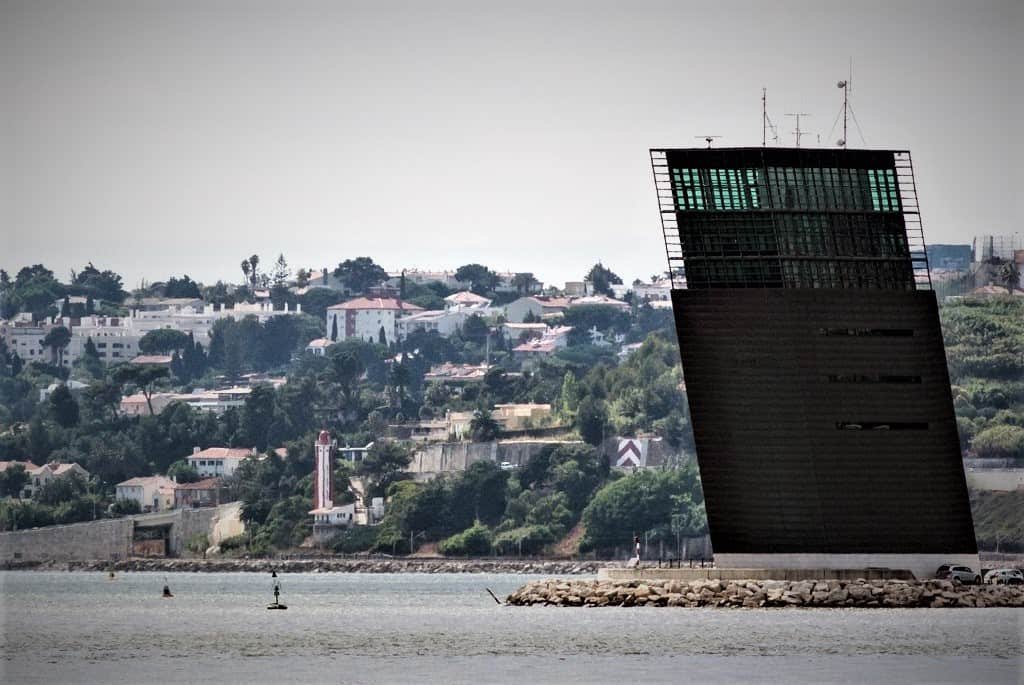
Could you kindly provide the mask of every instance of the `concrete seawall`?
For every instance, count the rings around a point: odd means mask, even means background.
[[[175,556],[182,554],[189,539],[198,534],[212,535],[220,518],[231,516],[237,509],[237,504],[233,503],[218,507],[173,510],[168,512],[37,528],[0,533],[0,562],[7,565],[28,562],[113,560],[126,559],[132,555],[133,543],[142,531],[149,530],[166,540],[166,553]]]

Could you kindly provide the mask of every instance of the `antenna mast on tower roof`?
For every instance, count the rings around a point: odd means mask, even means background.
[[[777,129],[776,127],[767,114],[766,101],[766,88],[762,87],[762,147],[766,146],[767,135],[767,131],[770,127],[773,133],[773,142],[777,143],[778,139]]]
[[[803,135],[807,134],[800,129],[800,117],[810,116],[810,113],[786,113],[785,116],[791,116],[796,118],[796,126],[794,131],[795,137],[796,147],[800,148],[800,140]]]

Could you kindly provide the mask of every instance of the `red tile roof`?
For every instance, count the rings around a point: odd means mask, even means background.
[[[422,307],[393,298],[372,298],[361,297],[328,307],[329,310],[388,310],[411,311],[423,311]]]
[[[195,453],[187,455],[187,459],[192,459],[196,458],[203,459],[222,459],[226,458],[233,459],[243,459],[253,454],[252,449],[240,448],[218,447],[210,447]]]

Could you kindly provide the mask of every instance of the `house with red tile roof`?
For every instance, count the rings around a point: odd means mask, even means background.
[[[131,478],[116,485],[116,499],[121,500],[131,500],[137,502],[142,512],[156,512],[169,510],[174,508],[176,483],[172,480],[163,476],[151,476]]]
[[[374,343],[383,341],[386,345],[395,341],[398,336],[397,321],[404,316],[423,311],[423,308],[397,298],[359,297],[327,308],[326,325],[327,337],[332,341],[342,341],[352,338]]]
[[[29,477],[24,486],[19,496],[24,499],[33,497],[41,487],[54,480],[68,476],[76,473],[81,479],[88,479],[90,475],[88,471],[76,463],[52,462],[40,466],[28,461],[0,461],[0,473],[17,465],[21,465]]]
[[[188,464],[193,467],[201,477],[214,477],[231,476],[244,459],[258,456],[256,450],[247,448],[213,447],[202,449],[195,447],[192,454],[187,457]]]

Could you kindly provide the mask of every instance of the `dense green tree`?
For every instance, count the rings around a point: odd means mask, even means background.
[[[367,496],[376,496],[383,495],[392,483],[405,479],[407,475],[404,471],[412,459],[412,454],[408,449],[399,443],[392,441],[379,439],[375,441],[373,445],[359,464],[358,473],[370,482],[370,486],[367,490]]]
[[[585,442],[592,445],[600,445],[606,434],[607,412],[603,403],[587,395],[579,404],[577,415],[577,429]]]
[[[584,509],[582,519],[586,532],[581,544],[581,550],[609,550],[617,547],[628,548],[634,535],[649,531],[655,533],[655,539],[672,540],[673,517],[677,517],[677,528],[684,536],[699,535],[706,532],[706,522],[703,511],[703,500],[695,470],[691,464],[688,468],[668,471],[642,471],[614,481],[602,488]]]
[[[41,346],[45,349],[50,349],[58,366],[62,368],[64,352],[70,343],[71,337],[71,333],[69,329],[62,325],[51,328],[40,342]]]
[[[473,463],[463,472],[450,481],[447,496],[447,503],[444,509],[446,518],[442,527],[447,531],[458,531],[468,526],[475,520],[481,521],[489,525],[495,525],[500,521],[506,507],[508,472],[501,469],[492,461],[478,461]]]
[[[346,299],[344,294],[334,289],[323,287],[309,287],[307,291],[298,298],[298,302],[301,306],[303,312],[319,320],[325,320],[327,308],[344,301]]]
[[[539,284],[533,273],[527,272],[521,272],[515,274],[511,283],[516,289],[517,294],[522,295],[527,295],[535,291]]]
[[[480,264],[472,263],[460,267],[456,270],[455,277],[458,281],[470,284],[470,289],[473,293],[484,296],[493,291],[499,283],[499,277],[492,271],[488,268]]]
[[[595,293],[611,296],[614,294],[610,285],[621,285],[623,282],[619,276],[599,262],[590,269],[584,278],[591,283]]]
[[[291,273],[291,271],[283,254],[279,254],[271,274],[271,281],[274,287],[282,287],[286,285]]]
[[[91,384],[83,392],[82,397],[83,401],[81,406],[85,409],[85,413],[88,420],[96,422],[113,423],[117,417],[117,413],[122,394],[120,386],[105,380],[101,380]]]
[[[0,530],[10,531],[15,530],[24,530],[36,527],[52,525],[54,521],[52,507],[29,501],[11,501],[0,502]]]
[[[469,528],[439,543],[438,549],[442,554],[453,556],[486,555],[491,553],[493,537],[489,527],[478,522]]]
[[[5,297],[5,314],[8,318],[18,311],[31,313],[34,320],[38,321],[58,313],[53,303],[64,296],[66,288],[54,278],[54,273],[39,263],[19,270]]]
[[[501,426],[493,417],[491,413],[488,409],[482,407],[477,409],[474,413],[470,423],[470,433],[474,441],[479,442],[489,442],[495,440],[501,431]]]
[[[276,402],[274,389],[270,385],[260,384],[253,388],[245,401],[242,411],[242,431],[247,441],[261,451],[267,449],[275,435],[278,425]]]
[[[199,481],[200,477],[196,469],[185,460],[181,459],[173,463],[168,467],[166,475],[179,483],[191,483]]]
[[[79,407],[78,403],[68,388],[66,384],[60,384],[51,394],[49,398],[50,408],[50,412],[54,420],[61,426],[65,428],[69,428],[78,424],[79,420]]]
[[[19,497],[22,490],[29,481],[30,477],[22,464],[14,464],[0,472],[0,497]]]
[[[181,279],[171,276],[166,283],[163,292],[165,298],[186,298],[201,299],[202,295],[199,284],[191,280],[186,273]]]
[[[61,477],[53,478],[42,485],[35,494],[35,499],[42,504],[55,505],[80,497],[88,493],[89,486],[87,480],[78,473],[71,473]]]
[[[370,257],[359,257],[341,262],[332,274],[340,280],[346,289],[355,294],[365,294],[370,288],[378,285],[387,280],[388,276],[385,270],[374,262]]]
[[[105,375],[106,371],[105,366],[102,360],[99,356],[97,349],[90,336],[88,337],[83,348],[83,353],[77,361],[78,366],[88,374],[92,379],[102,379]]]
[[[580,402],[581,396],[580,389],[575,376],[571,371],[567,371],[564,377],[559,398],[558,406],[561,413],[568,418],[574,418]]]
[[[481,345],[484,345],[489,334],[490,330],[486,323],[481,316],[475,314],[468,317],[463,324],[460,332],[460,336],[463,340]]]
[[[971,443],[974,453],[980,458],[1005,459],[1014,459],[1024,461],[1024,428],[1014,425],[992,425],[977,433]]]
[[[143,394],[146,400],[150,415],[154,414],[152,403],[152,396],[155,384],[161,380],[169,377],[169,370],[165,367],[148,364],[133,364],[129,363],[121,366],[114,372],[113,377],[114,381],[123,388],[126,385],[130,384]]]
[[[72,272],[71,287],[72,291],[82,295],[117,304],[122,303],[127,296],[127,292],[123,289],[121,276],[109,270],[100,271],[90,262],[78,272]]]
[[[140,352],[147,355],[166,354],[173,352],[181,352],[190,342],[190,335],[178,330],[163,328],[148,331],[139,341],[138,345]]]

